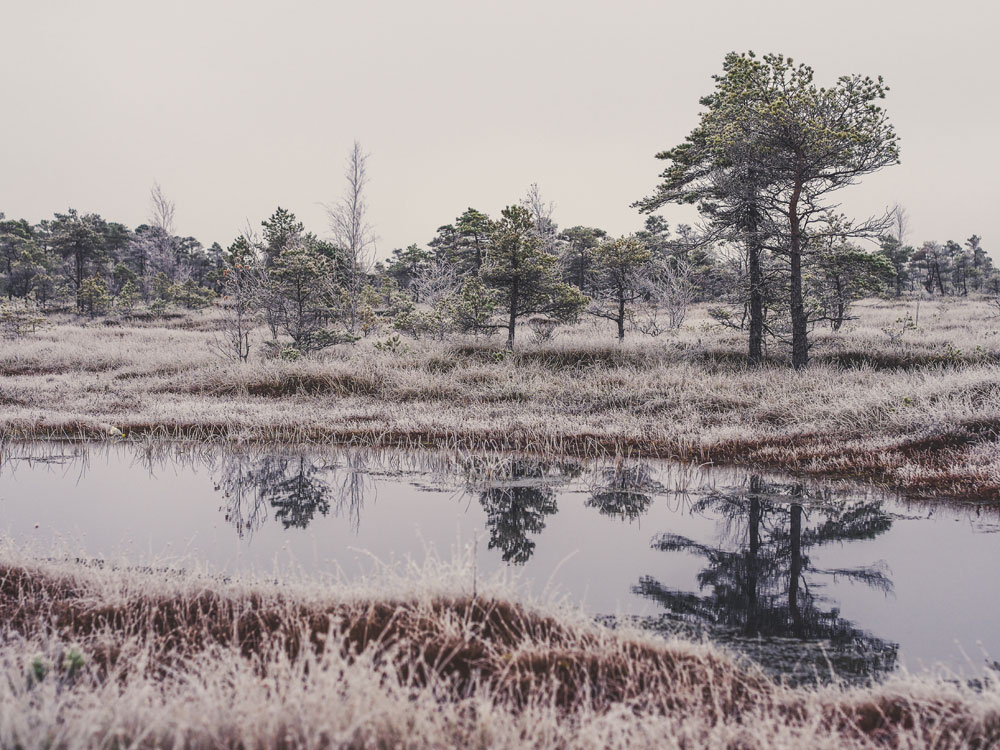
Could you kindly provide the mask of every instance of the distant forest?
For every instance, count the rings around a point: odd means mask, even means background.
[[[249,331],[264,324],[272,334],[265,348],[275,355],[294,357],[386,329],[414,337],[442,337],[453,331],[481,335],[503,332],[512,348],[519,323],[528,323],[540,337],[584,314],[606,319],[620,340],[630,333],[656,335],[681,325],[690,304],[706,303],[717,323],[747,332],[749,361],[760,361],[766,340],[788,342],[796,368],[807,363],[809,331],[822,324],[837,331],[849,318],[852,302],[871,296],[1000,294],[1000,275],[977,234],[963,241],[909,243],[906,211],[898,206],[882,216],[855,223],[837,212],[830,194],[899,161],[899,140],[879,103],[887,90],[880,79],[845,76],[832,88],[817,88],[811,69],[779,55],[729,54],[712,93],[704,98],[700,122],[684,142],[656,156],[668,164],[652,194],[633,205],[647,216],[642,231],[616,238],[600,228],[582,225],[560,228],[537,185],[495,217],[469,207],[425,242],[394,249],[388,259],[375,262],[366,202],[367,156],[356,142],[347,159],[345,194],[329,210],[329,227],[324,236],[307,230],[291,211],[282,208],[223,247],[175,234],[173,202],[154,184],[148,223],[133,228],[72,209],[36,224],[0,216],[0,291],[7,299],[2,317],[14,331],[52,310],[87,315],[158,316],[173,308],[199,309],[217,303],[232,323],[227,355],[245,360],[249,353]],[[703,220],[672,229],[658,211],[670,203],[696,205]]]

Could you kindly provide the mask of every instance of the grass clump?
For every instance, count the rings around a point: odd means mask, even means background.
[[[828,747],[987,748],[1000,741],[1000,692],[992,681],[977,690],[934,678],[901,677],[878,688],[791,688],[772,681],[714,647],[604,629],[565,607],[517,604],[500,581],[480,582],[472,592],[468,567],[431,561],[403,572],[384,570],[377,580],[351,584],[301,580],[225,581],[205,574],[132,570],[32,558],[6,547],[0,563],[0,746],[21,748],[140,747],[714,747],[767,748]]]

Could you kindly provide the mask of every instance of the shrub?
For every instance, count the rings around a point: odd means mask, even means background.
[[[396,334],[382,341],[378,341],[374,343],[374,348],[379,351],[394,354],[401,354],[406,352],[409,347],[400,338],[398,334]]]
[[[111,301],[106,284],[100,276],[96,275],[83,280],[77,294],[77,303],[80,310],[87,313],[91,317],[106,312]]]
[[[216,294],[211,290],[197,285],[193,279],[189,279],[181,284],[176,283],[169,286],[169,296],[176,303],[188,309],[203,309],[211,305]]]
[[[30,333],[34,333],[39,328],[47,324],[47,320],[34,303],[28,301],[16,302],[11,301],[0,304],[0,330],[5,338],[21,338]]]
[[[121,311],[127,314],[132,312],[136,304],[140,301],[141,297],[139,290],[134,283],[130,280],[123,285],[115,301],[116,307]]]
[[[529,327],[531,328],[535,341],[541,343],[550,341],[553,339],[560,324],[559,320],[554,320],[546,318],[533,318],[529,320]]]

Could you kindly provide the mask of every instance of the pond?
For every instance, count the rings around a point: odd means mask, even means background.
[[[453,550],[471,544],[482,575],[507,567],[519,569],[518,584],[529,594],[559,593],[610,625],[625,620],[643,627],[723,642],[791,681],[829,678],[831,669],[851,682],[877,679],[901,667],[913,671],[942,666],[957,676],[974,677],[994,667],[1000,654],[1000,510],[996,505],[909,502],[860,486],[658,461],[545,460],[521,455],[479,455],[367,450],[300,450],[240,451],[169,446],[48,444],[4,445],[0,457],[0,535],[45,551],[62,542],[75,554],[118,561],[196,561],[214,570],[267,572],[289,565],[314,573],[362,574],[378,561],[422,559],[430,548],[447,558]]]

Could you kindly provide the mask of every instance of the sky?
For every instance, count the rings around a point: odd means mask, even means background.
[[[378,236],[378,256],[414,242],[423,244],[470,205],[493,215],[538,183],[562,228],[583,223],[620,235],[641,228],[643,219],[629,204],[653,191],[663,165],[653,155],[680,142],[698,121],[700,97],[709,93],[727,51],[781,52],[814,67],[819,84],[849,73],[883,75],[891,88],[885,105],[901,139],[902,162],[839,194],[844,212],[861,219],[899,202],[910,215],[910,243],[982,236],[985,247],[1000,258],[1000,212],[996,210],[1000,73],[993,54],[1000,18],[998,4],[968,0],[717,1],[471,0],[280,2],[201,0],[197,2],[9,1],[0,14],[5,31],[0,50],[0,212],[34,222],[71,207],[135,226],[147,220],[153,181],[176,203],[176,232],[227,246],[248,222],[256,226],[279,205],[293,211],[320,237],[328,233],[324,206],[342,194],[344,161],[355,138],[369,154],[368,214]],[[666,208],[661,212],[673,225],[696,218],[689,209]]]

